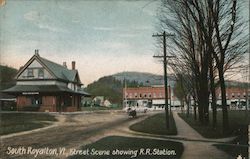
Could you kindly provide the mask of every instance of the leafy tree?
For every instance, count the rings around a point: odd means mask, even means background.
[[[14,77],[15,77],[17,73],[17,69],[11,67],[5,66],[0,65],[0,90],[6,89],[13,86],[14,84],[15,86],[15,81]]]

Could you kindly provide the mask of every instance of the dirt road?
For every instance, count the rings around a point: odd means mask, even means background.
[[[1,143],[0,158],[34,158],[34,155],[22,154],[22,146],[27,150],[30,146],[34,149],[48,148],[51,149],[56,148],[63,147],[67,149],[72,148],[79,148],[79,146],[85,145],[96,141],[105,136],[114,134],[118,127],[127,127],[133,123],[138,122],[155,113],[151,113],[141,114],[136,118],[131,118],[127,116],[127,114],[119,112],[107,112],[103,113],[79,114],[72,114],[56,115],[59,121],[56,126],[43,130],[26,134],[4,138],[1,138]],[[10,148],[20,148],[18,153],[22,155],[8,155]],[[35,158],[56,158],[55,156],[49,156],[39,155]],[[58,156],[57,158],[65,158],[65,156]],[[18,151],[18,149],[10,149],[14,151],[14,150]]]

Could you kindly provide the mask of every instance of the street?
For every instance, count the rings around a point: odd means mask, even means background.
[[[120,127],[127,127],[133,123],[138,122],[155,113],[140,114],[135,118],[130,118],[126,113],[118,112],[112,112],[108,113],[107,112],[103,113],[79,114],[72,114],[56,115],[59,121],[56,126],[43,130],[36,132],[32,132],[27,134],[9,137],[1,137],[1,148],[0,152],[2,158],[33,158],[33,156],[27,155],[11,155],[6,154],[7,148],[10,147],[21,147],[44,148],[46,147],[53,148],[63,147],[67,149],[72,148],[79,148],[79,147],[96,141],[106,136],[113,134],[117,134],[116,130]],[[45,156],[40,156],[40,155],[36,158],[44,158]],[[47,159],[48,157],[55,158],[55,156],[46,156]],[[57,158],[63,158],[66,156],[60,156]]]

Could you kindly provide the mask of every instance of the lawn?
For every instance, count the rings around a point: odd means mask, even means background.
[[[43,127],[49,125],[51,121],[56,121],[55,117],[51,115],[47,114],[37,113],[29,113],[31,114],[25,113],[0,113],[0,127],[1,127],[0,131],[0,135],[4,135],[18,132],[30,130]]]
[[[235,144],[237,145],[232,145],[218,144],[214,145],[218,148],[226,152],[232,156],[236,158],[239,154],[243,154],[244,157],[248,155],[248,145],[247,147],[248,141],[248,126],[250,123],[250,111],[247,112],[242,110],[243,111],[239,111],[231,110],[233,111],[228,111],[229,121],[230,126],[226,134],[222,134],[222,112],[218,111],[217,115],[218,123],[217,127],[215,128],[212,127],[212,117],[210,117],[210,124],[207,126],[202,126],[198,121],[194,121],[191,113],[189,118],[187,118],[185,114],[179,114],[187,123],[203,136],[207,138],[220,138],[232,136],[238,136],[235,140],[230,142],[229,144]]]
[[[173,118],[172,114],[170,114],[170,128],[168,131],[166,128],[165,113],[162,113],[149,117],[146,119],[142,121],[131,126],[130,127],[131,130],[136,131],[153,134],[162,135],[177,135],[177,131],[174,119]]]
[[[212,113],[210,116],[210,122],[208,126],[204,126],[200,124],[200,122],[194,120],[193,114],[190,114],[190,116],[186,118],[186,114],[179,114],[179,116],[183,119],[192,127],[197,131],[203,136],[207,138],[221,138],[225,137],[241,135],[245,134],[248,124],[250,124],[250,111],[249,111],[246,113],[245,111],[241,111],[231,110],[233,111],[228,111],[229,121],[229,127],[228,131],[224,134],[222,132],[222,111],[218,111],[217,114],[217,127],[215,128],[212,127]]]
[[[84,158],[91,159],[127,159],[131,158],[142,159],[165,159],[172,158],[170,159],[180,158],[183,152],[183,147],[182,143],[169,141],[157,140],[137,138],[127,137],[113,136],[109,136],[111,137],[106,137],[92,144],[81,147],[82,152],[85,152],[85,154],[70,156],[69,158],[72,159]],[[89,151],[88,153],[86,152]]]

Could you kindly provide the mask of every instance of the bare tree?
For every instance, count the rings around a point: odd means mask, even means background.
[[[236,0],[229,1],[225,0],[211,0],[207,1],[193,0],[164,0],[162,2],[161,11],[159,15],[160,23],[162,29],[166,29],[176,34],[176,37],[173,41],[174,47],[172,53],[179,57],[178,62],[182,67],[191,71],[195,78],[195,82],[194,86],[197,98],[198,105],[199,119],[203,123],[207,124],[209,120],[209,94],[211,91],[212,98],[214,125],[216,122],[216,98],[215,89],[216,84],[214,80],[216,76],[215,72],[218,73],[220,89],[222,97],[223,119],[223,130],[226,130],[228,126],[228,121],[226,97],[225,80],[224,74],[228,70],[241,61],[243,56],[247,49],[247,36],[242,36],[243,26],[244,22],[237,16],[240,7]]]
[[[205,40],[202,32],[199,26],[195,21],[191,14],[190,15],[187,6],[186,8],[187,3],[183,0],[171,1],[173,0],[163,1],[163,9],[162,13],[160,17],[162,28],[165,28],[174,32],[176,36],[173,40],[174,47],[172,52],[177,58],[175,62],[179,65],[180,69],[186,70],[192,74],[195,82],[194,86],[197,97],[199,117],[199,119],[202,123],[208,119],[208,108],[209,104],[208,95],[208,56],[205,45]]]
[[[226,96],[226,91],[225,80],[224,75],[225,71],[234,65],[242,59],[242,55],[246,53],[247,49],[247,37],[243,35],[244,21],[239,17],[240,6],[237,0],[228,1],[224,0],[216,0],[208,2],[208,9],[212,20],[212,24],[211,28],[215,29],[215,33],[213,36],[212,40],[207,43],[210,47],[217,66],[220,83],[221,96],[222,100],[223,118],[223,131],[225,132],[228,128],[229,124],[228,119],[227,107]]]

